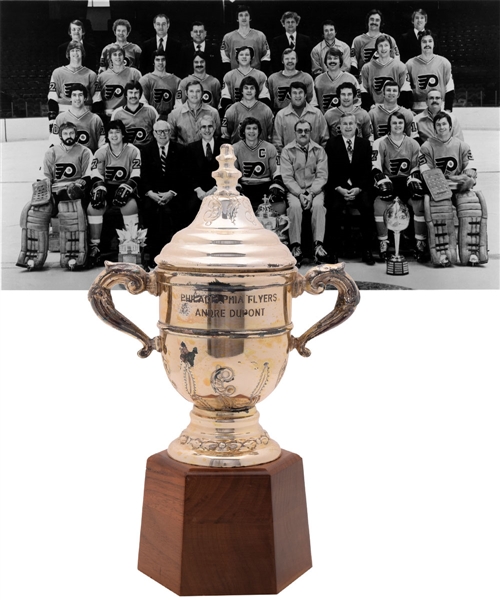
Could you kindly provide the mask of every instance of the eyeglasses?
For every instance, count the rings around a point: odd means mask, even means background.
[[[154,133],[159,135],[163,137],[168,135],[169,133],[170,135],[170,130],[165,130],[166,129],[162,130],[154,130]]]
[[[300,134],[309,133],[312,131],[309,129],[297,129],[296,132]]]

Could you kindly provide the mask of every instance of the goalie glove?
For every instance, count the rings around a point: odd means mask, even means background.
[[[67,188],[67,194],[70,200],[74,200],[83,199],[85,196],[85,191],[86,183],[84,179],[81,179],[69,184]]]
[[[380,197],[385,200],[393,199],[394,195],[393,184],[391,180],[379,170],[374,170],[374,174],[375,186],[378,188]]]
[[[464,193],[472,189],[476,182],[475,177],[471,176],[472,174],[467,173],[465,170],[461,175],[450,176],[448,179],[449,186],[451,190],[460,193]],[[475,176],[475,170],[473,170]]]
[[[97,209],[101,209],[105,207],[107,192],[106,188],[101,182],[95,182],[91,190],[91,204],[93,208]]]
[[[126,205],[131,195],[135,190],[135,183],[130,180],[128,182],[120,184],[115,193],[113,200],[113,205],[115,206],[122,207]]]
[[[423,186],[420,172],[414,171],[407,179],[407,186],[413,198],[420,199],[424,197],[424,188]]]

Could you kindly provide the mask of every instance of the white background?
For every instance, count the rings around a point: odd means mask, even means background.
[[[304,460],[313,568],[281,593],[280,599],[303,599],[307,596],[345,600],[500,600],[500,512],[499,303],[500,292],[363,292],[360,306],[348,322],[310,342],[311,358],[292,353],[284,378],[274,393],[259,406],[262,424],[283,448],[298,453]],[[2,355],[1,359],[2,415],[2,600],[165,599],[177,596],[136,570],[146,457],[165,449],[188,423],[190,405],[171,388],[157,353],[144,360],[135,355],[141,344],[98,321],[83,292],[1,292]],[[117,290],[114,294],[116,306],[153,337],[159,300],[145,295],[134,297]],[[304,296],[294,301],[295,336],[330,309],[336,294],[329,292],[319,297]]]

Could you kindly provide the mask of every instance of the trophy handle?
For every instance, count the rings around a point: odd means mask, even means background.
[[[124,284],[128,292],[135,295],[147,291],[155,296],[159,295],[157,282],[156,271],[148,273],[138,265],[126,263],[113,263],[106,260],[105,268],[94,281],[88,293],[88,298],[96,314],[104,321],[113,327],[138,339],[143,344],[143,348],[138,351],[138,356],[142,358],[148,357],[153,350],[161,351],[161,343],[159,337],[150,338],[139,328],[116,309],[111,296],[111,289],[118,284]]]
[[[291,336],[292,344],[292,349],[296,348],[299,354],[306,357],[310,356],[311,352],[306,346],[307,341],[339,325],[351,316],[360,300],[359,290],[355,282],[344,270],[345,264],[340,263],[335,265],[325,264],[312,268],[303,276],[297,272],[292,292],[293,297],[298,297],[305,291],[312,294],[321,294],[329,284],[333,284],[339,292],[334,309],[327,315],[312,326],[298,338]]]

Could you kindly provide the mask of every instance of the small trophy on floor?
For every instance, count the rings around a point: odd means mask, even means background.
[[[385,211],[384,216],[384,220],[388,228],[394,233],[395,249],[395,254],[390,257],[387,261],[387,268],[386,273],[390,275],[405,275],[409,273],[408,263],[403,255],[399,255],[400,233],[408,227],[410,219],[409,209],[400,200],[396,195],[394,200]]]

